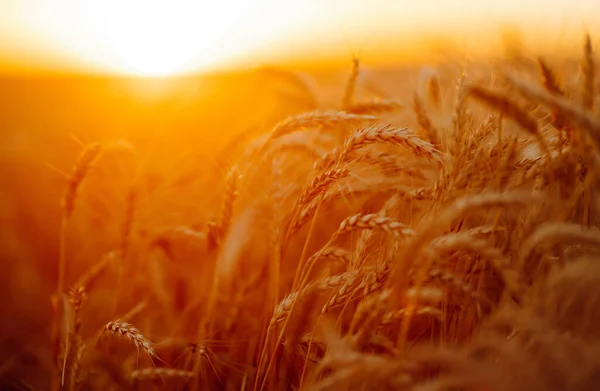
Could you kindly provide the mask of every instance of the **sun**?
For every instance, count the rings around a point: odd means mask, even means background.
[[[224,44],[229,35],[240,23],[250,7],[251,0],[159,0],[84,0],[84,22],[99,44],[104,46],[114,59],[116,66],[124,71],[140,75],[157,76],[181,73],[213,61],[224,53]]]

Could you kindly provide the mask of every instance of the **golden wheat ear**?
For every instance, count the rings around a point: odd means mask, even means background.
[[[582,103],[583,107],[591,111],[594,111],[595,97],[595,80],[596,82],[595,65],[591,38],[588,33],[585,38],[584,51],[584,56],[582,64],[583,81],[582,92]]]
[[[352,69],[346,85],[342,99],[341,106],[342,110],[346,110],[353,104],[356,87],[358,79],[360,72],[360,63],[358,57],[354,56],[352,62]]]
[[[548,152],[547,142],[541,133],[538,121],[529,113],[515,101],[511,99],[508,95],[491,91],[485,88],[478,86],[470,86],[469,91],[470,95],[476,99],[489,107],[497,110],[505,115],[514,121],[530,134],[535,137],[543,152]]]
[[[418,121],[419,125],[426,135],[430,142],[434,147],[439,148],[440,144],[440,133],[438,129],[434,126],[428,114],[422,99],[420,95],[416,91],[413,96],[413,108]]]
[[[98,143],[94,143],[85,147],[81,153],[73,167],[72,172],[69,178],[62,201],[63,213],[68,217],[73,213],[78,189],[88,173],[92,165],[100,155],[101,151],[101,145]]]
[[[157,357],[152,344],[137,328],[130,324],[117,320],[109,322],[104,328],[103,334],[106,334],[116,336],[132,342],[136,347],[146,352],[152,359]]]

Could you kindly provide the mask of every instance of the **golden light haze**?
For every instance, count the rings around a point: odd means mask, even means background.
[[[489,55],[498,49],[499,30],[505,25],[518,26],[531,49],[546,52],[566,49],[586,31],[596,35],[600,25],[600,4],[597,0],[553,1],[546,0],[470,1],[426,0],[420,1],[352,0],[309,0],[305,1],[245,0],[195,1],[189,0],[28,0],[3,0],[0,4],[0,71],[16,72],[35,71],[87,71],[107,73],[160,75],[226,67],[263,64],[347,60],[352,54],[358,54],[367,61],[383,63],[387,61],[411,61],[428,55],[436,48],[450,46],[463,56]]]

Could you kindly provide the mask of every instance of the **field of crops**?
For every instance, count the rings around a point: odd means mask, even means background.
[[[600,184],[600,84],[591,39],[586,38],[579,59],[522,58],[484,63],[443,63],[420,68],[371,69],[356,59],[344,71],[316,73],[266,68],[249,73],[179,79],[140,86],[138,81],[103,79],[1,80],[0,107],[2,135],[0,183],[2,320],[0,324],[0,387],[9,390],[298,390],[597,390],[600,379],[600,242],[597,188]]]

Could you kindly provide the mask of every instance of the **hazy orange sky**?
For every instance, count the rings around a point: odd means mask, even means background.
[[[355,53],[368,61],[382,62],[403,59],[410,60],[429,53],[433,43],[452,41],[455,48],[465,55],[478,55],[498,47],[500,27],[514,24],[522,29],[528,47],[540,51],[556,51],[573,46],[574,38],[580,41],[585,31],[597,34],[600,26],[600,0],[507,0],[503,1],[437,0],[307,0],[303,1],[271,0],[206,0],[0,0],[0,71],[33,70],[67,71],[72,70],[134,74],[165,74],[235,65],[257,65],[273,62],[289,62],[301,59],[340,58],[346,60]]]

